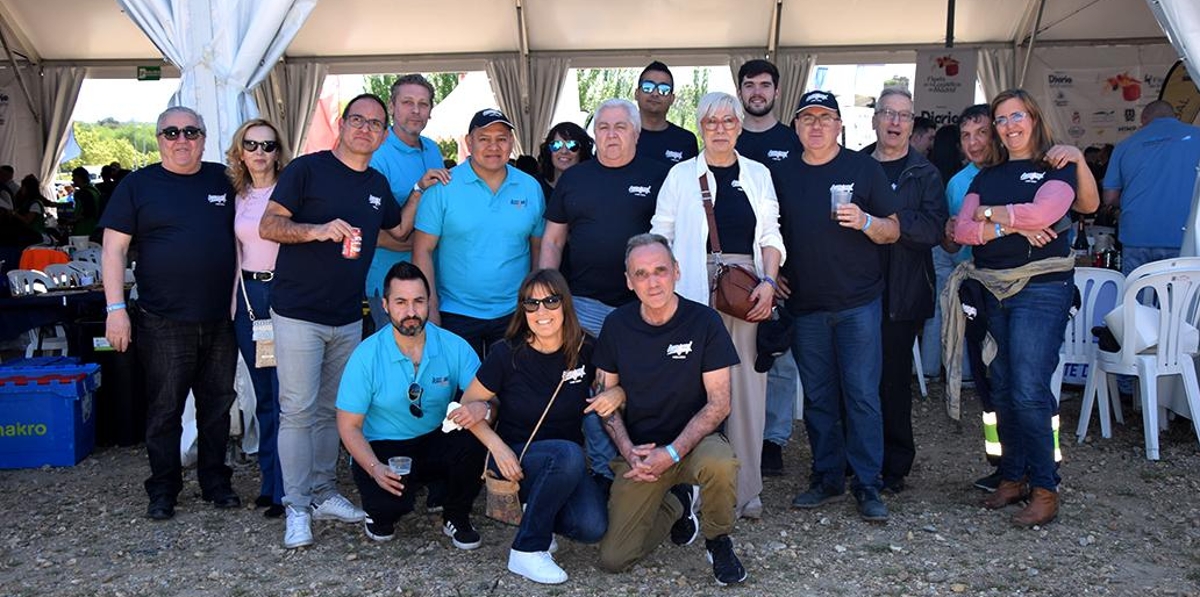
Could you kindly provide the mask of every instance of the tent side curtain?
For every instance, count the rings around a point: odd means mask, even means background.
[[[817,60],[817,54],[797,52],[782,52],[777,57],[776,63],[780,73],[780,96],[777,103],[780,120],[786,124],[790,125],[792,117],[807,84]]]
[[[1200,81],[1200,4],[1194,0],[1147,0],[1151,10],[1173,46],[1185,64],[1193,80]]]
[[[979,48],[978,53],[978,77],[986,98],[993,98],[1001,92],[1015,86],[1015,53],[1013,49],[999,48]]]
[[[524,85],[522,81],[522,57],[516,53],[499,55],[488,63],[485,69],[492,89],[501,110],[510,120],[516,129],[515,149],[518,154],[528,152],[533,145],[529,114],[525,109],[526,103],[523,93]]]
[[[68,141],[68,129],[71,124],[71,119],[82,85],[87,73],[87,68],[71,66],[43,67],[40,80],[39,97],[43,151],[39,171],[40,180],[44,182],[51,181],[59,165],[59,159]]]
[[[535,155],[541,142],[553,124],[554,111],[563,89],[570,63],[569,59],[558,57],[533,57],[530,61],[530,75],[531,83],[529,109],[532,127],[524,138],[528,140],[523,153]]]
[[[314,114],[324,81],[328,73],[328,66],[322,63],[309,62],[300,64],[282,63],[277,64],[266,80],[255,88],[255,99],[262,116],[274,124],[279,131],[282,145],[290,156],[296,156],[304,145]]]

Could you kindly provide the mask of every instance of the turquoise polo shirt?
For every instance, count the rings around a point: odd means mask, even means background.
[[[511,314],[515,309],[519,285],[531,269],[530,238],[542,236],[544,228],[543,215],[545,204],[541,186],[535,179],[509,165],[505,180],[495,194],[476,174],[469,160],[451,170],[451,182],[447,185],[437,185],[427,190],[418,208],[415,224],[416,229],[439,238],[434,258],[437,290],[442,311],[481,319],[492,319]]]
[[[465,340],[431,323],[425,325],[425,344],[420,365],[415,380],[423,389],[420,401],[424,416],[417,418],[410,413],[409,389],[414,380],[414,363],[400,351],[393,336],[393,327],[389,325],[363,340],[352,354],[342,373],[336,404],[339,410],[364,415],[363,434],[368,441],[412,439],[440,429],[448,405],[457,391],[468,387],[480,364],[478,356]]]
[[[370,165],[385,176],[393,195],[400,206],[404,206],[413,187],[427,170],[444,167],[443,159],[436,143],[428,138],[420,137],[421,148],[411,147],[399,139],[394,130],[390,131],[381,147],[373,155]],[[369,297],[382,296],[382,284],[388,270],[397,262],[412,260],[411,252],[400,252],[377,247],[366,278],[365,295]]]
[[[971,184],[981,170],[973,163],[969,162],[965,167],[952,177],[947,185],[946,194],[948,204],[949,214],[953,217],[958,215]],[[971,247],[963,246],[961,250],[950,256],[956,264],[971,260]]]

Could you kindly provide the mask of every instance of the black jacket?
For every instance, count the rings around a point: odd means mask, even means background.
[[[887,276],[884,303],[885,314],[893,321],[922,321],[933,316],[935,279],[931,249],[942,241],[946,222],[949,216],[944,183],[936,167],[923,156],[914,151],[909,151],[896,187],[901,207],[896,213],[900,226],[900,238],[896,243],[886,246]]]

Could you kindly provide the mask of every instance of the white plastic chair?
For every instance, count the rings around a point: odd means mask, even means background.
[[[101,248],[96,247],[92,247],[87,249],[81,250],[76,252],[73,257],[73,261],[81,261],[94,263],[100,266],[101,262]]]
[[[69,288],[81,286],[79,271],[68,264],[50,264],[45,267],[44,273],[53,280],[56,288]]]
[[[1064,365],[1069,364],[1088,365],[1085,383],[1094,376],[1093,363],[1097,347],[1091,330],[1095,323],[1098,310],[1108,312],[1097,304],[1101,294],[1111,293],[1118,302],[1123,295],[1125,279],[1119,272],[1103,268],[1077,267],[1074,274],[1075,284],[1080,293],[1081,303],[1079,311],[1068,321],[1057,367],[1050,383],[1057,403],[1060,399]],[[1083,442],[1089,425],[1094,396],[1085,393],[1083,397],[1077,434],[1078,441]],[[1101,433],[1104,438],[1111,438],[1110,409],[1108,401],[1102,398],[1100,406]],[[1118,422],[1125,423],[1119,401],[1114,401],[1112,407],[1115,411]],[[1110,387],[1115,387],[1115,378],[1109,381]]]
[[[74,269],[79,275],[81,285],[100,284],[102,280],[102,271],[99,265],[91,262],[83,261],[70,261],[67,265]]]
[[[1157,345],[1141,353],[1134,353],[1134,343],[1127,340],[1117,354],[1098,350],[1093,368],[1096,374],[1090,375],[1084,392],[1085,400],[1093,393],[1099,393],[1102,406],[1109,399],[1108,374],[1138,375],[1147,459],[1158,460],[1160,456],[1158,437],[1160,416],[1165,416],[1165,409],[1159,404],[1157,378],[1170,375],[1181,375],[1193,425],[1200,436],[1200,391],[1195,364],[1195,347],[1184,347],[1181,333],[1185,322],[1195,326],[1200,320],[1200,310],[1196,301],[1200,295],[1200,262],[1187,263],[1183,260],[1164,260],[1170,263],[1156,262],[1139,268],[1130,274],[1123,294],[1122,313],[1124,320],[1132,325],[1137,295],[1144,290],[1152,290],[1159,307],[1159,332]]]
[[[35,270],[12,270],[7,273],[11,292],[15,296],[23,296],[37,294],[41,294],[58,287],[54,279],[45,273]],[[25,357],[33,357],[39,350],[44,354],[52,352],[57,352],[62,355],[66,356],[68,344],[67,335],[62,325],[53,325],[54,335],[50,336],[43,336],[42,329],[36,328],[28,331],[29,343],[26,347]]]

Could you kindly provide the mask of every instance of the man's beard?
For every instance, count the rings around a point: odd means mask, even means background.
[[[404,319],[399,322],[392,320],[392,325],[401,335],[411,337],[416,336],[421,333],[426,324],[426,320],[419,317],[410,317]]]
[[[768,102],[762,110],[758,110],[748,105],[743,106],[744,110],[746,113],[756,117],[761,117],[766,115],[772,111],[776,102],[773,100]]]

